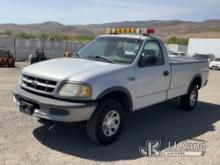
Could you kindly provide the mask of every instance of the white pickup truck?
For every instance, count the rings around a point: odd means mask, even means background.
[[[19,85],[13,89],[14,100],[21,112],[43,119],[55,121],[68,122],[87,121],[87,131],[90,138],[95,142],[106,145],[114,141],[119,135],[122,129],[125,119],[125,115],[152,105],[174,98],[180,98],[180,103],[182,108],[189,111],[194,109],[197,103],[198,94],[198,90],[207,84],[209,71],[208,61],[197,60],[190,58],[176,58],[170,59],[164,44],[159,38],[140,34],[136,35],[126,34],[110,34],[99,36],[83,48],[77,52],[75,58],[63,58],[46,61],[29,66],[23,69],[21,76]]]

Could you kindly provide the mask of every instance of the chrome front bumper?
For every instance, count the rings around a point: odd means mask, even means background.
[[[20,100],[25,101],[33,104],[36,105],[33,112],[33,116],[40,118],[56,121],[67,122],[71,122],[84,121],[90,119],[98,103],[96,102],[85,102],[81,103],[77,102],[72,102],[55,99],[45,97],[34,94],[29,92],[25,90],[20,87],[15,87],[12,91],[12,92],[14,96],[14,101],[18,107],[19,105],[20,107]]]

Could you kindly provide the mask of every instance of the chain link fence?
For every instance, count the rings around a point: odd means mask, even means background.
[[[82,42],[61,41],[52,41],[36,39],[19,39],[15,38],[12,36],[0,36],[0,47],[2,47],[9,48],[16,59],[16,61],[25,61],[27,60],[29,55],[34,53],[37,49],[41,49],[45,50],[46,56],[50,59],[62,57],[65,51],[72,51],[74,52],[79,49],[83,47],[86,43]]]

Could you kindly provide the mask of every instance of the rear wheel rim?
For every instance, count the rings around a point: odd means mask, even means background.
[[[119,113],[115,110],[110,110],[112,111],[108,112],[104,118],[102,126],[102,130],[105,136],[110,137],[114,135],[115,135],[119,128],[120,124],[120,119],[121,121]]]
[[[190,106],[192,107],[196,104],[198,95],[197,96],[197,92],[198,91],[194,90],[191,92],[190,99]]]

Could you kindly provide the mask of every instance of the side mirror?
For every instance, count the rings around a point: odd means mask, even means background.
[[[158,59],[154,56],[148,56],[146,57],[142,56],[139,62],[139,65],[140,67],[149,66],[156,64],[157,60]]]

